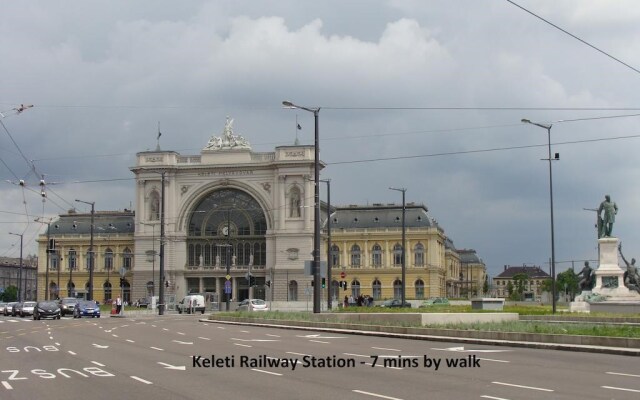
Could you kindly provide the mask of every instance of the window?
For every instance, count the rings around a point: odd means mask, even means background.
[[[108,281],[107,281],[103,284],[104,298],[104,302],[106,302],[111,299],[112,299],[112,284]]]
[[[74,249],[70,249],[68,253],[68,269],[72,271],[77,269],[76,251]]]
[[[357,280],[353,280],[351,283],[351,290],[353,298],[356,299],[359,295],[360,297],[360,282]]]
[[[361,251],[359,246],[357,245],[353,245],[351,249],[351,266],[354,267],[360,267],[361,263]]]
[[[125,248],[123,252],[123,266],[126,270],[130,270],[132,269],[132,265],[133,257],[131,250],[129,248]]]
[[[420,279],[418,279],[415,283],[415,298],[418,299],[424,299],[424,282]]]
[[[415,266],[419,266],[420,267],[424,266],[424,259],[425,261],[424,252],[424,246],[420,243],[418,243],[414,248],[414,262]]]
[[[104,255],[105,262],[104,263],[104,269],[108,271],[114,270],[113,269],[113,251],[109,248],[107,248]]]
[[[393,284],[394,294],[394,299],[401,299],[402,297],[402,281],[398,279],[396,279]]]
[[[340,265],[340,250],[338,246],[334,244],[331,248],[331,265],[332,267],[336,267]]]
[[[376,300],[380,300],[382,296],[381,295],[381,282],[377,279],[373,281],[372,285],[373,291],[372,295],[375,301]]]
[[[394,263],[393,261],[394,266],[401,266],[402,264],[402,247],[400,244],[396,244],[393,249],[394,257]]]
[[[289,282],[288,289],[288,301],[297,301],[298,299],[298,286],[297,281],[293,280]]]
[[[372,249],[372,264],[374,268],[378,268],[382,266],[382,249],[380,245],[376,244],[375,244]]]
[[[51,256],[51,270],[55,271],[58,270],[59,266],[60,260],[58,253],[52,253]]]

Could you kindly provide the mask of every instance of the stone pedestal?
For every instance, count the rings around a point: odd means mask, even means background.
[[[605,301],[608,302],[612,301],[615,302],[640,301],[640,296],[637,292],[631,291],[624,285],[624,274],[625,270],[618,265],[618,238],[609,237],[607,238],[602,238],[598,240],[599,244],[600,260],[599,266],[595,271],[596,283],[592,293],[607,297]]]
[[[574,301],[570,303],[569,310],[571,312],[583,312],[590,313],[590,304],[586,301],[593,291],[588,291],[583,291],[578,295],[576,296]]]

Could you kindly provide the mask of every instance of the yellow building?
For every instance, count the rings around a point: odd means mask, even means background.
[[[345,296],[371,295],[375,300],[401,298],[402,280],[402,206],[393,204],[386,205],[374,204],[370,206],[361,206],[335,207],[331,215],[331,235],[332,247],[329,264],[332,268],[332,298],[337,301]],[[447,280],[460,266],[452,250],[447,250],[445,244],[447,240],[443,230],[428,214],[426,206],[409,203],[406,207],[405,219],[406,251],[405,269],[406,279],[405,299],[425,299],[431,297],[445,297],[447,293]],[[339,284],[347,281],[347,290],[341,289]]]
[[[38,299],[53,299],[65,297],[86,297],[89,291],[89,275],[92,215],[88,213],[78,213],[72,210],[47,224],[45,232],[38,237],[38,256],[40,261],[38,265]],[[135,266],[134,245],[134,212],[126,210],[124,211],[107,211],[95,212],[93,219],[93,244],[94,250],[93,287],[93,299],[102,302],[120,296],[120,270],[124,271],[123,290],[123,300],[131,302],[131,284]],[[52,252],[46,250],[53,246]]]
[[[470,298],[473,297],[481,297],[485,295],[484,291],[485,281],[487,277],[486,267],[483,261],[476,255],[476,250],[470,249],[458,249],[457,251],[460,257],[460,261],[461,269],[460,274],[461,296]]]

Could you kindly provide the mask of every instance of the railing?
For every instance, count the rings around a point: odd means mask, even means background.
[[[200,164],[201,162],[201,156],[191,155],[193,156],[179,156],[177,159],[177,163],[180,164]]]
[[[257,161],[262,162],[267,161],[271,161],[275,160],[275,153],[271,152],[267,152],[263,153],[251,153],[251,161]]]

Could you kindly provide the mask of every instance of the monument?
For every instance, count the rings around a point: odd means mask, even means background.
[[[612,236],[612,231],[618,209],[616,203],[612,202],[610,196],[606,195],[598,210],[598,232],[599,266],[593,271],[585,271],[589,266],[585,262],[585,268],[579,273],[582,277],[581,286],[582,291],[570,305],[570,311],[586,312],[595,311],[634,313],[640,312],[640,290],[638,286],[640,278],[635,265],[635,258],[630,264],[622,254],[622,246],[618,238]],[[626,269],[621,268],[618,262],[618,251],[627,267]],[[587,274],[595,276],[595,283],[589,278],[589,286],[585,279]],[[593,284],[592,290],[588,290],[591,284]]]

